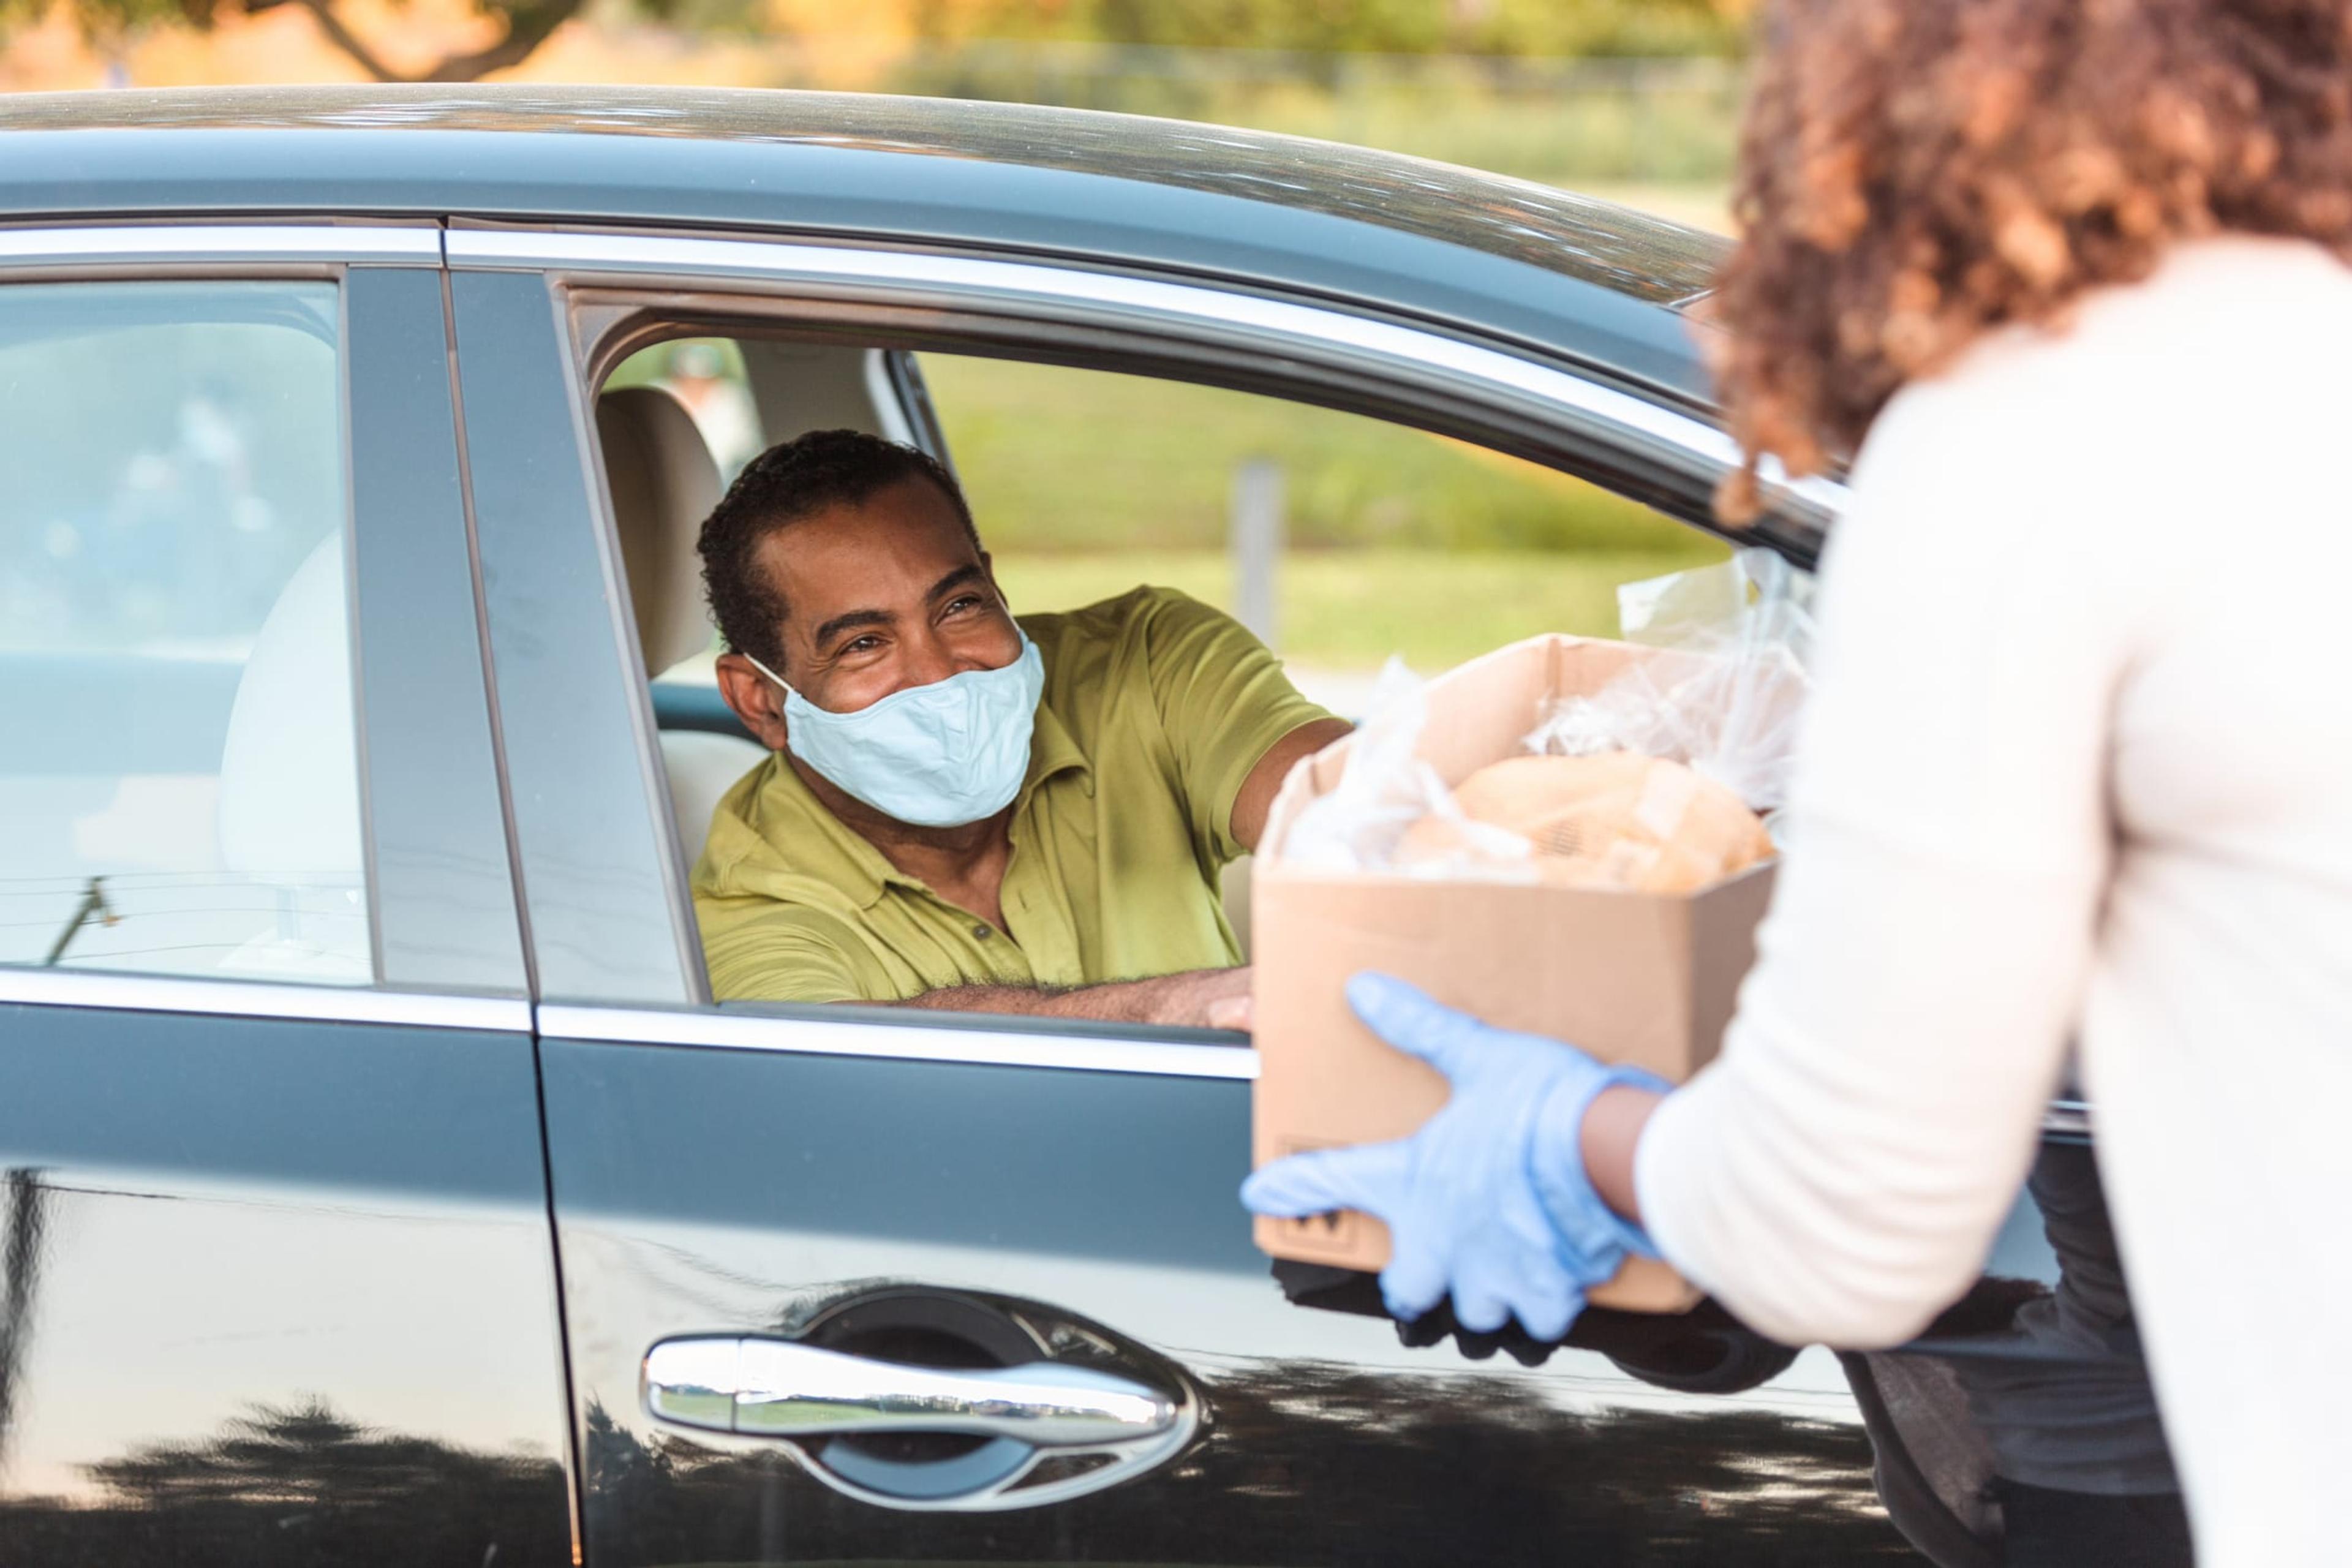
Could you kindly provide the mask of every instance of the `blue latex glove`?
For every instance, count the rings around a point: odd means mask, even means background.
[[[1655,1256],[1645,1235],[1607,1207],[1591,1187],[1583,1166],[1580,1133],[1587,1108],[1603,1089],[1621,1083],[1665,1092],[1665,1082],[1640,1069],[1604,1066],[1559,1040],[1493,1028],[1390,976],[1367,973],[1352,978],[1346,992],[1352,1009],[1383,1039],[1440,1069],[1453,1085],[1450,1101],[1412,1137],[1388,1143],[1313,1152],[1280,1161],[1255,1173],[1242,1187],[1243,1202],[1256,1214],[1288,1219],[1353,1208],[1383,1220],[1392,1233],[1392,1259],[1380,1277],[1386,1305],[1400,1319],[1419,1318],[1451,1291],[1456,1321],[1475,1332],[1498,1331],[1513,1316],[1537,1340],[1558,1340],[1582,1309],[1586,1290],[1613,1276],[1629,1253]]]

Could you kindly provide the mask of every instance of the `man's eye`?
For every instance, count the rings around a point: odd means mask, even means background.
[[[959,614],[970,609],[979,607],[983,601],[977,595],[963,595],[957,598],[950,603],[943,613],[950,615]]]
[[[880,639],[872,636],[859,637],[838,649],[840,655],[845,655],[875,650],[882,645]]]

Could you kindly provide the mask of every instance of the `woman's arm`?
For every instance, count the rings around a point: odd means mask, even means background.
[[[1595,1186],[1644,1225],[1667,1258],[1759,1331],[1787,1341],[1869,1346],[1904,1341],[1971,1283],[2024,1175],[2081,1007],[2109,862],[2107,774],[2113,703],[2135,633],[2134,552],[2074,479],[2093,459],[2064,443],[2073,423],[2006,377],[1916,386],[1888,408],[1866,449],[1824,571],[1822,637],[1775,900],[1720,1059],[1680,1091],[1652,1106],[1617,1094],[1590,1120],[1583,1143]]]
[[[1589,1179],[1598,1197],[1614,1212],[1638,1225],[1643,1224],[1635,1179],[1635,1158],[1641,1137],[1651,1117],[1665,1097],[1637,1087],[1617,1086],[1601,1091],[1588,1109],[1580,1131],[1580,1149]]]

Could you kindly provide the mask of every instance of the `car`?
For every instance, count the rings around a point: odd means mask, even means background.
[[[769,91],[375,86],[18,97],[0,140],[0,1533],[12,1563],[1993,1563],[2020,1497],[2087,1511],[2171,1484],[2078,1103],[2054,1105],[2042,1157],[1976,1289],[1900,1352],[1774,1346],[1710,1303],[1675,1318],[1590,1311],[1561,1345],[1387,1318],[1367,1277],[1267,1262],[1239,1207],[1256,1058],[1241,1036],[1167,1028],[711,1001],[687,884],[710,803],[759,753],[705,681],[649,679],[708,648],[691,546],[719,468],[676,398],[608,383],[634,353],[688,337],[734,345],[763,441],[839,422],[947,451],[924,357],[960,354],[1202,384],[1388,422],[1581,477],[1698,531],[1738,452],[1716,416],[1694,321],[1725,242],[1573,194],[1381,153],[1223,128],[1012,105]],[[1842,504],[1840,481],[1769,475],[1754,542],[1810,566]]]

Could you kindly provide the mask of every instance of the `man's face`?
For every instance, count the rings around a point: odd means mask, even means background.
[[[987,558],[971,541],[949,498],[928,480],[911,477],[855,505],[839,506],[795,521],[764,539],[753,560],[788,607],[781,633],[785,662],[777,673],[819,709],[853,712],[901,689],[935,683],[964,671],[1004,668],[1020,657],[1020,636],[995,586]]]

